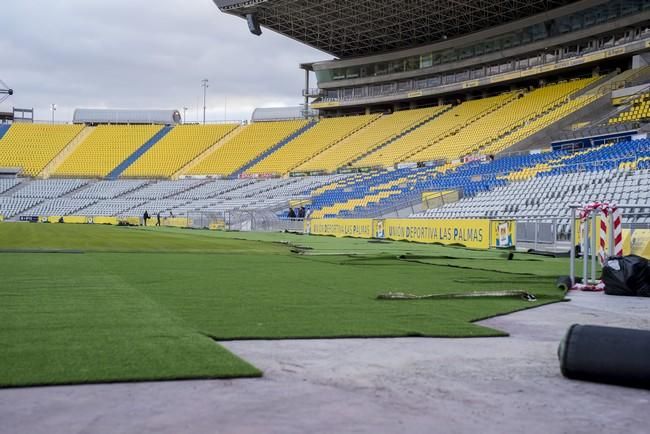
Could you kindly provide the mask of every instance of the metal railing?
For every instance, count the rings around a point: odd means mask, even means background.
[[[600,233],[597,226],[598,218],[601,214],[601,210],[594,210],[586,213],[581,226],[581,238],[580,247],[583,258],[583,271],[582,278],[583,284],[596,283],[596,278],[598,247],[599,237],[595,235]],[[571,281],[574,285],[576,281],[577,236],[576,230],[571,230],[570,245],[570,275]],[[639,216],[650,217],[650,206],[642,205],[617,205],[618,209],[626,210],[643,209],[648,212],[636,212],[626,213],[627,218],[633,217],[638,220]],[[613,213],[609,213],[607,217],[608,219],[608,246],[607,257],[613,256],[614,251],[613,218]],[[577,221],[578,211],[584,208],[584,205],[569,205],[570,213],[570,221],[572,225]],[[628,225],[631,230],[630,238],[634,236],[634,230],[641,228],[639,223]],[[650,225],[643,224],[644,228],[650,228]],[[591,268],[591,281],[589,278]]]

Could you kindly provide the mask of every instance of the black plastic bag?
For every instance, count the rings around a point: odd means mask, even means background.
[[[630,256],[610,258],[603,268],[602,280],[605,285],[605,293],[609,295],[634,296],[650,296],[650,266],[647,259],[634,255],[628,255]]]

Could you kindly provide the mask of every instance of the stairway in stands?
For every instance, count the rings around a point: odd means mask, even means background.
[[[268,149],[263,152],[253,159],[232,173],[229,177],[232,178],[236,178],[274,152],[275,152],[287,144],[313,127],[318,123],[312,120],[308,123],[299,129],[294,132],[290,135]]]
[[[159,131],[150,139],[128,157],[107,175],[107,179],[112,180],[116,179],[143,154],[152,147],[164,137],[172,130],[173,126],[165,126]]]

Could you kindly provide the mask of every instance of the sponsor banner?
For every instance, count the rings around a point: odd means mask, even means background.
[[[385,226],[385,219],[377,219],[373,221],[373,233],[375,238],[382,239],[386,238]]]
[[[500,222],[492,222],[488,220],[451,219],[443,220],[417,219],[335,219],[321,219],[305,220],[304,225],[305,233],[316,235],[331,235],[339,237],[373,238],[380,239],[402,240],[426,243],[459,244],[469,248],[484,249],[490,249],[490,236],[491,224],[494,228],[494,232],[498,232],[499,223],[505,223],[503,241],[504,245],[515,242],[514,221]]]
[[[338,237],[373,238],[373,219],[343,219],[333,218],[331,219],[314,219],[305,222],[305,232],[314,235],[332,235]]]
[[[217,231],[224,231],[225,229],[225,222],[223,221],[216,221],[211,223],[210,222],[209,228],[210,230]]]
[[[161,218],[161,222],[162,226],[176,227],[181,228],[190,227],[192,224],[192,220],[187,218],[181,217],[168,217],[166,218]],[[156,221],[155,217],[151,220],[155,226]]]
[[[624,239],[624,254],[633,254],[650,259],[650,230],[644,229],[639,229],[632,231],[624,229],[623,231]]]
[[[122,217],[118,218],[118,224],[122,223],[123,224],[127,224],[137,226],[141,224],[141,219],[138,217]]]
[[[44,223],[48,223],[57,224],[61,223],[68,224],[92,224],[115,225],[119,225],[120,222],[127,223],[131,225],[140,225],[140,217],[130,217],[122,218],[106,216],[42,216],[37,218],[37,221]]]
[[[505,221],[491,221],[492,231],[492,247],[505,248],[514,247],[515,245],[516,221],[512,220]]]
[[[44,223],[51,223],[56,224],[60,223],[71,224],[93,224],[93,217],[79,216],[42,216],[38,219]]]
[[[455,219],[439,220],[417,219],[386,219],[383,224],[384,228],[385,238],[396,240],[403,240],[427,243],[456,244],[461,244],[469,248],[486,249],[490,248],[490,220],[467,220]]]
[[[92,221],[92,223],[97,224],[114,225],[118,225],[119,221],[117,217],[107,217],[100,216],[96,217],[91,217]]]

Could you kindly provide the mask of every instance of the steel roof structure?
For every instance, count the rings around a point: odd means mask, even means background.
[[[262,26],[340,58],[365,56],[425,45],[472,33],[535,15],[576,2],[578,0],[213,0],[223,12],[245,18],[249,13]]]

